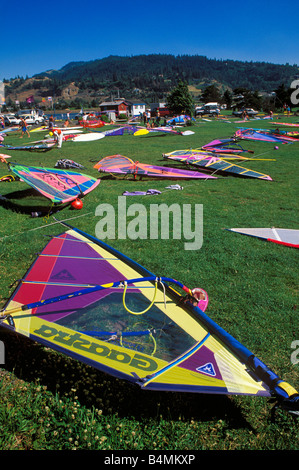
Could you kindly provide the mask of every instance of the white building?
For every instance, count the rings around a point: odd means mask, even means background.
[[[136,117],[143,114],[145,112],[147,104],[144,102],[143,102],[136,100],[128,100],[127,102],[130,108],[130,114],[134,117]]]

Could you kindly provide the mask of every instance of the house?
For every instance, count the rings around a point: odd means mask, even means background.
[[[131,99],[133,100],[128,100],[127,102],[129,106],[129,114],[135,117],[142,115],[145,112],[147,104],[144,102],[137,100]]]
[[[126,100],[116,100],[114,101],[107,101],[100,103],[99,107],[101,112],[106,112],[110,111],[115,112],[116,116],[123,115],[129,115],[129,106]]]

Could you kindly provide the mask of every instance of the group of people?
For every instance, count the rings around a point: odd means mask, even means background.
[[[52,114],[49,118],[49,125],[48,123],[49,130],[50,135],[53,136],[57,143],[58,148],[61,148],[62,144],[62,140],[63,135],[60,129],[56,129],[54,128],[55,120]],[[25,118],[21,116],[20,121],[18,125],[20,130],[21,130],[21,134],[19,138],[23,138],[26,134],[29,138],[30,137],[30,133],[28,127],[28,125]],[[69,119],[69,113],[68,113],[65,121],[63,127],[66,128],[70,125]],[[4,118],[1,114],[0,117],[0,127],[5,128],[5,123]]]
[[[60,129],[54,129],[54,124],[55,120],[52,114],[49,119],[49,134],[54,137],[57,142],[58,149],[59,148],[61,148],[62,144],[62,137],[63,137],[62,133]],[[21,129],[21,134],[20,138],[22,138],[25,134],[29,137],[31,136],[30,135],[27,124],[25,118],[21,118],[21,120],[19,124],[19,128]],[[66,119],[64,126],[64,127],[68,127],[69,123]]]
[[[55,139],[57,143],[57,147],[60,148],[62,147],[63,138],[63,134],[61,130],[62,129],[58,129],[54,128],[55,120],[55,119],[52,114],[49,118],[49,125],[48,123],[49,131],[49,135]],[[63,128],[67,128],[69,125],[69,113],[68,113],[65,121],[64,122]]]
[[[161,118],[159,110],[158,109],[155,118],[151,119],[151,114],[150,110],[146,110],[148,111],[143,112],[142,117],[141,117],[145,126],[148,128],[158,127],[160,126]],[[165,126],[165,121],[164,124]]]
[[[285,113],[286,111],[289,116],[291,112],[291,110],[290,106],[285,103],[283,106],[283,110]]]
[[[21,117],[21,119],[19,123],[19,127],[21,130],[21,134],[20,138],[22,138],[24,134],[27,134],[29,138],[30,137],[30,133],[29,133],[27,124],[25,119]],[[0,119],[0,125],[2,128],[3,130],[5,127],[5,121],[3,116],[1,114]]]

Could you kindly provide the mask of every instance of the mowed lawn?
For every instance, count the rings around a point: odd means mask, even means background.
[[[1,275],[0,284],[0,301],[3,306],[50,236],[63,232],[65,227],[54,222],[59,218],[95,237],[102,203],[114,207],[117,227],[119,199],[125,191],[160,190],[160,195],[126,197],[127,210],[134,204],[141,204],[150,215],[151,204],[189,205],[194,221],[195,205],[203,205],[203,243],[199,250],[186,250],[187,238],[174,239],[171,221],[168,239],[162,239],[160,226],[158,239],[150,239],[150,216],[147,221],[147,237],[142,239],[120,238],[116,229],[115,239],[104,240],[158,275],[172,277],[191,287],[201,287],[209,293],[208,315],[257,356],[282,378],[299,389],[298,360],[299,337],[298,326],[298,250],[230,232],[224,229],[234,227],[274,227],[298,229],[298,178],[295,164],[299,154],[299,143],[283,145],[264,142],[242,141],[242,146],[255,152],[246,155],[252,159],[237,164],[270,175],[274,181],[267,181],[214,174],[218,178],[213,180],[184,181],[115,179],[98,173],[94,166],[102,157],[120,154],[139,162],[184,168],[182,164],[163,160],[162,154],[181,149],[198,148],[216,138],[232,137],[238,126],[261,128],[275,127],[267,119],[241,123],[230,118],[230,122],[219,120],[200,120],[186,129],[194,131],[194,135],[129,135],[109,137],[93,142],[65,142],[62,146],[44,153],[0,149],[2,153],[10,155],[9,161],[53,168],[58,159],[67,158],[84,165],[82,172],[101,179],[100,185],[83,199],[83,209],[77,210],[66,207],[52,215],[46,215],[51,203],[30,189],[24,182],[0,182],[0,193],[7,200],[0,202]],[[1,387],[0,396],[0,449],[22,449],[193,450],[298,450],[298,425],[292,416],[281,410],[272,415],[273,402],[263,398],[214,396],[171,393],[146,392],[92,369],[41,346],[8,334],[0,328],[0,338],[5,344],[5,363],[0,370]],[[8,135],[3,143],[17,146],[42,139],[46,132],[31,133],[30,137],[19,138],[19,133]],[[7,165],[0,163],[0,177],[9,174]],[[180,184],[184,190],[166,189],[171,184]],[[279,121],[297,122],[295,117],[280,117]],[[44,211],[44,216],[33,218],[31,212]],[[127,225],[135,218],[127,215]]]

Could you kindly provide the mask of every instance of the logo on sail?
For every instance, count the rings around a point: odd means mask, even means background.
[[[214,367],[212,363],[207,363],[203,365],[197,368],[196,367],[196,371],[203,373],[210,376],[215,377],[216,375],[216,373]]]

